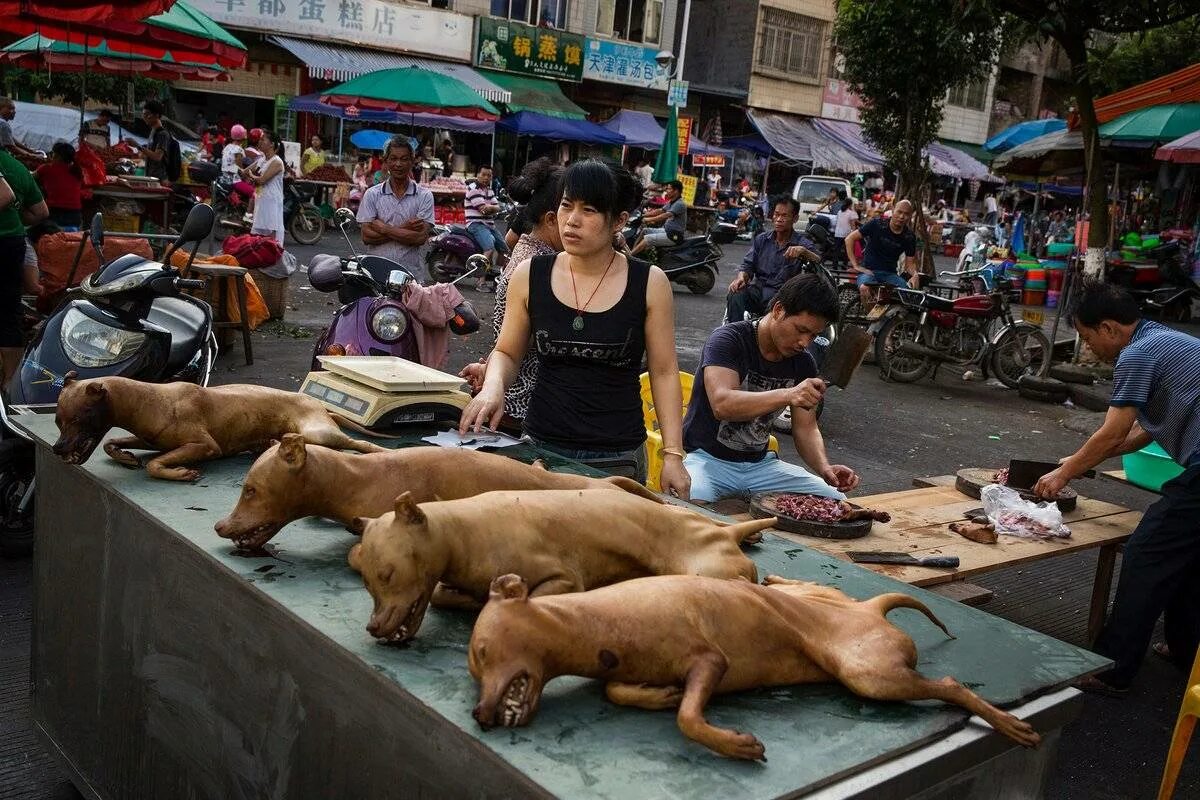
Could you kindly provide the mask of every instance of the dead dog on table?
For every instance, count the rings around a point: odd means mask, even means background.
[[[684,508],[656,503],[626,492],[588,489],[491,492],[460,500],[416,504],[407,492],[396,499],[394,512],[369,520],[356,520],[364,539],[349,551],[349,564],[360,574],[375,603],[367,629],[372,636],[390,643],[402,643],[416,635],[429,605],[477,610],[486,601],[494,576],[520,570],[535,596],[581,591],[647,575],[696,574],[752,582],[757,578],[754,562],[741,552],[739,544],[756,540],[776,519],[769,518],[728,525]]]
[[[704,708],[712,695],[763,687],[838,681],[857,695],[877,700],[908,701],[935,699],[962,706],[1022,746],[1035,747],[1041,739],[1029,724],[991,705],[949,676],[933,681],[916,672],[917,650],[911,638],[884,618],[892,608],[917,609],[950,637],[944,625],[919,600],[896,592],[859,602],[833,588],[768,575],[763,585],[693,576],[649,577],[572,595],[532,598],[526,581],[512,573],[497,578],[473,630],[468,653],[469,672],[480,684],[480,696],[472,715],[483,728],[526,726],[536,713],[545,683],[562,674],[605,680],[607,697],[616,704],[655,710],[677,708],[677,723],[683,735],[722,755],[736,759],[765,760],[763,744],[749,733],[715,727],[704,718]]]
[[[393,510],[397,496],[408,491],[414,503],[460,499],[496,490],[595,489],[622,490],[661,503],[663,499],[632,479],[620,477],[602,479],[550,471],[500,455],[471,450],[430,447],[410,447],[364,455],[353,455],[308,444],[301,434],[287,434],[257,459],[246,476],[237,504],[230,514],[215,525],[215,532],[244,548],[259,549],[288,523],[308,516],[325,517],[349,524],[357,517],[376,517]]]
[[[57,402],[56,419],[60,434],[52,451],[69,464],[85,463],[108,431],[119,427],[133,435],[104,442],[104,451],[116,462],[135,468],[142,466],[142,460],[125,448],[160,452],[144,464],[151,477],[177,481],[195,481],[201,473],[188,465],[250,451],[260,452],[286,433],[299,433],[315,445],[366,453],[384,450],[379,445],[351,438],[338,425],[364,434],[378,435],[326,410],[317,400],[297,393],[249,385],[231,385],[208,388],[185,382],[154,384],[117,377],[78,380],[70,372]]]

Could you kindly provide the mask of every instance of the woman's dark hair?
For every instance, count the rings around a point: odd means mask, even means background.
[[[76,151],[74,147],[68,143],[61,141],[52,146],[52,153],[56,156],[69,167],[70,174],[78,180],[82,180],[83,176],[81,169],[75,162]]]
[[[790,316],[805,312],[811,313],[832,323],[837,321],[839,314],[839,306],[836,290],[821,277],[811,274],[801,274],[793,277],[785,282],[775,296],[772,306],[781,305],[786,316]]]
[[[562,176],[560,196],[591,205],[611,220],[623,213],[635,210],[641,202],[642,185],[622,164],[607,158],[580,160],[566,168]]]
[[[1089,277],[1083,283],[1071,307],[1069,315],[1073,323],[1090,328],[1097,328],[1101,322],[1108,320],[1124,325],[1134,324],[1142,317],[1137,301],[1123,288]]]
[[[523,206],[513,226],[521,233],[528,232],[549,213],[553,213],[557,207],[559,195],[559,189],[563,176],[564,168],[554,163],[547,157],[541,157],[527,164],[520,174],[509,183],[508,192],[511,198]]]

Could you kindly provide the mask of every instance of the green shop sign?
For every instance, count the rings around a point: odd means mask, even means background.
[[[490,69],[576,82],[582,81],[585,38],[581,36],[554,29],[535,27],[505,19],[478,17],[478,32],[474,65]]]

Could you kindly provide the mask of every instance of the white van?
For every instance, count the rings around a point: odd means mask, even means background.
[[[792,195],[801,205],[796,230],[804,230],[807,226],[811,215],[824,204],[831,190],[836,190],[844,197],[851,196],[851,186],[848,180],[834,176],[814,175],[800,176],[795,183]],[[836,220],[837,209],[833,209],[830,218]]]

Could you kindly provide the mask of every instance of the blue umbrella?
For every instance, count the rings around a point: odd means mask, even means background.
[[[1061,119],[1041,119],[1018,123],[998,133],[986,141],[983,146],[986,150],[995,153],[1004,152],[1016,146],[1048,133],[1065,130],[1067,126],[1066,121]]]

